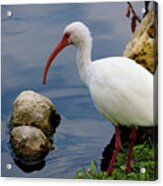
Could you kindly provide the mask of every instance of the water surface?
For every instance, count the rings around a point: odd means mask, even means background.
[[[14,5],[2,6],[2,176],[29,177],[71,178],[81,166],[88,167],[91,160],[95,160],[99,166],[103,150],[110,140],[113,134],[114,130],[113,126],[101,116],[95,108],[87,89],[80,80],[76,66],[76,50],[72,46],[65,49],[56,59],[49,72],[46,86],[42,86],[42,80],[44,67],[48,56],[61,37],[64,27],[68,24],[74,21],[82,21],[89,27],[92,33],[93,39],[92,59],[96,59],[108,56],[117,56],[121,55],[127,42],[131,36],[130,25],[130,21],[125,16],[127,4],[125,2],[121,3],[106,3],[66,4],[30,5]],[[10,115],[12,112],[12,104],[17,95],[22,91],[31,89],[40,93],[46,96],[52,100],[62,117],[61,123],[54,136],[54,142],[57,150],[51,152],[46,158],[46,165],[40,170],[26,173],[15,164],[11,155],[8,143],[9,139],[8,128]],[[140,15],[141,13],[142,2],[133,3]],[[13,14],[12,17],[6,17],[6,10],[11,10]],[[7,171],[6,167],[7,162],[12,164],[12,169]]]

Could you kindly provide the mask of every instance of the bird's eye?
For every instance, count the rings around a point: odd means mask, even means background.
[[[70,33],[67,32],[64,34],[66,38],[69,38],[70,37]]]

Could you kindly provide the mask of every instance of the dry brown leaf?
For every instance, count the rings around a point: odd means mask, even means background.
[[[136,25],[137,17],[135,15],[132,17],[131,24],[131,29],[134,34],[135,28],[136,30]]]
[[[128,6],[126,15],[129,19],[130,16],[130,12],[131,8],[132,7]]]

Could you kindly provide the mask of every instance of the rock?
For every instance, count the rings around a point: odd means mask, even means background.
[[[10,142],[12,149],[14,157],[13,157],[15,162],[23,171],[27,172],[31,172],[35,170],[40,170],[45,164],[45,157],[49,152],[54,149],[53,144],[52,135],[55,131],[60,122],[60,116],[57,112],[52,102],[47,98],[33,91],[24,91],[18,95],[14,102],[13,107],[13,112],[11,116],[10,123]]]
[[[157,67],[158,60],[157,57],[158,50],[157,45],[157,13],[156,11],[157,7],[154,7],[153,9],[148,12],[142,21],[139,27],[136,31],[132,36],[125,49],[123,53],[123,55],[130,58],[135,60],[136,62],[140,64],[148,70],[153,74],[154,74]]]
[[[19,127],[14,127],[11,131],[11,144],[13,149],[14,155],[15,153],[15,158],[25,164],[32,164],[32,165],[36,164],[44,159],[45,157],[49,152],[49,151],[53,149],[52,144],[41,130],[35,127],[29,126],[17,126]]]
[[[55,128],[59,125],[60,119],[60,117],[55,108],[55,107],[51,101],[47,98],[33,91],[22,91],[24,92],[20,93],[14,102],[13,109],[13,111],[10,122],[12,128],[16,126],[24,126],[22,125],[34,126],[40,129],[48,136],[49,136],[54,132]]]

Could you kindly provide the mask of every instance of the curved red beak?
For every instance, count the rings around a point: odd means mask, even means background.
[[[44,70],[43,82],[42,83],[44,86],[46,83],[46,79],[49,68],[53,60],[59,53],[62,49],[72,43],[69,43],[68,39],[65,34],[54,50],[49,57]]]

